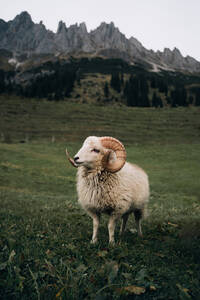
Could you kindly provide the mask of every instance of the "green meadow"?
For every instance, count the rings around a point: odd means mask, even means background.
[[[196,107],[168,109],[128,108],[124,106],[112,105],[105,106],[65,102],[55,102],[21,99],[9,97],[0,97],[0,137],[1,141],[0,146],[0,299],[166,299],[200,299],[200,117],[200,109]],[[118,235],[119,223],[116,230],[116,246],[108,246],[107,216],[102,217],[100,226],[99,241],[96,245],[91,245],[92,221],[77,203],[76,185],[76,171],[68,162],[65,155],[66,145],[72,156],[77,152],[85,138],[90,135],[110,135],[121,140],[126,148],[128,161],[138,164],[145,169],[149,176],[151,191],[148,216],[143,222],[143,239],[137,237],[133,216],[129,220],[126,233],[121,241]]]

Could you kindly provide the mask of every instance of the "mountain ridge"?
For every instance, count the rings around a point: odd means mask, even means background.
[[[136,38],[132,37],[128,39],[112,22],[109,24],[103,22],[95,29],[88,32],[86,23],[75,24],[68,27],[63,21],[59,21],[56,33],[47,29],[41,20],[38,24],[33,22],[31,16],[28,12],[24,11],[18,15],[11,21],[5,21],[0,18],[0,49],[5,49],[13,52],[14,56],[18,54],[27,53],[28,55],[37,54],[49,54],[53,55],[66,54],[75,54],[82,53],[96,55],[101,55],[106,57],[121,58],[129,63],[134,64],[140,61],[147,63],[151,66],[152,71],[166,70],[177,71],[200,72],[200,62],[190,56],[183,57],[180,51],[176,47],[172,50],[166,48],[162,51],[147,50]]]

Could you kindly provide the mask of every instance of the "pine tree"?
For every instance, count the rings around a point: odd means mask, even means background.
[[[172,91],[171,92],[171,107],[175,108],[176,107],[177,107],[176,93],[176,91],[174,90]]]
[[[109,83],[105,82],[104,89],[104,95],[107,99],[109,96],[109,89],[108,84]]]
[[[199,89],[197,90],[196,91],[196,97],[195,102],[195,106],[200,106],[200,89]]]
[[[157,96],[155,92],[153,93],[152,102],[152,106],[157,108],[158,106]]]
[[[0,70],[0,93],[3,93],[5,90],[5,74],[4,70]]]
[[[157,96],[158,95],[154,92],[152,99],[152,106],[158,108],[158,107],[162,108],[163,107],[163,103],[161,98]]]
[[[151,79],[151,88],[156,88],[156,79],[154,75]]]
[[[116,73],[112,73],[111,78],[110,84],[113,89],[115,89],[119,94],[121,91],[121,83],[119,75],[119,73],[115,72]]]
[[[122,87],[124,84],[124,73],[121,73],[121,79],[120,77],[121,85]]]
[[[190,95],[188,101],[190,102],[188,103],[192,105],[194,101],[194,100],[193,96]]]

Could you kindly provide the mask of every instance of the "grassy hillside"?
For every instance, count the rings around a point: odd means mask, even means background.
[[[137,109],[115,106],[102,106],[62,102],[57,103],[44,101],[1,98],[0,103],[2,141],[0,147],[0,299],[185,299],[200,299],[199,291],[200,213],[200,198],[199,187],[200,169],[198,165],[200,149],[200,112],[197,108],[164,110],[146,109]],[[118,236],[119,226],[116,231],[116,246],[108,247],[107,217],[102,217],[98,244],[94,246],[89,243],[92,231],[92,221],[78,205],[75,184],[76,170],[70,166],[65,157],[66,144],[72,155],[78,150],[85,137],[90,134],[105,135],[112,135],[122,140],[126,146],[128,160],[138,164],[146,170],[150,178],[151,193],[148,218],[143,222],[144,239],[139,239],[134,231],[135,225],[132,217],[129,221],[127,231],[121,243]]]
[[[107,106],[88,104],[81,105],[75,102],[53,102],[37,100],[14,98],[13,97],[7,98],[2,96],[0,99],[0,109],[1,115],[0,132],[2,135],[2,140],[7,139],[14,142],[18,142],[21,140],[38,141],[36,140],[49,141],[54,140],[68,142],[82,140],[89,135],[111,135],[117,137],[127,144],[132,145],[138,143],[140,144],[153,143],[171,144],[176,143],[197,143],[200,137],[200,109],[197,107],[168,109],[163,110],[151,108],[146,109],[134,108],[129,108],[125,106],[113,105]]]

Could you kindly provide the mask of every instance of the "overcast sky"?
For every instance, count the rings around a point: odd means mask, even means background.
[[[38,23],[42,20],[46,28],[56,32],[59,20],[65,22],[67,27],[73,24],[78,23],[85,22],[89,31],[96,28],[103,21],[110,23],[112,20],[117,28],[129,38],[132,36],[138,39],[143,45],[147,49],[159,50],[163,51],[165,47],[172,49],[176,47],[180,50],[183,56],[189,55],[200,61],[200,0],[107,0],[58,0],[54,1],[48,0],[0,0],[1,5],[0,14],[0,18],[6,21],[11,20],[18,14],[25,10],[29,12],[34,22]]]

